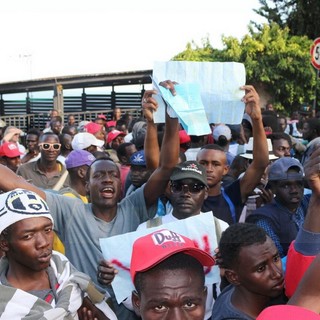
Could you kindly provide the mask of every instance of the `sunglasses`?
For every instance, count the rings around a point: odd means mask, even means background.
[[[196,183],[185,184],[181,183],[171,183],[171,191],[174,193],[179,193],[183,191],[185,192],[187,191],[193,194],[196,194],[201,192],[205,187],[205,185]]]
[[[47,143],[40,143],[39,146],[44,150],[49,150],[51,149],[56,150],[60,150],[61,146],[61,144],[59,143],[53,143],[55,144]]]

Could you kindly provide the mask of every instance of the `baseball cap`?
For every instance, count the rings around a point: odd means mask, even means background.
[[[203,266],[213,266],[215,262],[214,258],[204,251],[196,247],[194,243],[191,239],[167,229],[162,229],[141,237],[136,240],[133,245],[130,268],[131,277],[133,282],[137,272],[142,272],[147,271],[171,256],[177,253],[182,252],[191,256],[198,260]]]
[[[104,145],[104,141],[97,139],[93,134],[86,132],[80,132],[75,135],[72,141],[72,146],[73,150],[82,150],[87,148],[91,146],[92,145],[99,147],[101,147]]]
[[[184,144],[190,142],[191,140],[190,136],[189,136],[185,130],[179,130],[179,138],[180,144]]]
[[[78,132],[83,132],[85,127],[89,122],[90,124],[90,121],[84,120],[80,122],[77,128]]]
[[[4,120],[0,119],[0,128],[2,128],[6,126],[6,122]]]
[[[89,152],[85,150],[72,150],[65,160],[66,169],[69,169],[79,167],[83,165],[87,165],[90,166],[91,164],[95,159],[95,157]]]
[[[144,150],[141,150],[136,152],[131,155],[130,160],[131,165],[142,166],[146,166],[146,162],[145,157]]]
[[[11,142],[4,142],[0,147],[0,156],[4,156],[10,158],[14,158],[19,156],[23,154],[23,153],[20,152],[18,147],[15,143]]]
[[[46,202],[37,194],[31,191],[22,189],[16,189],[9,192],[4,193],[0,195],[0,206],[1,210],[0,219],[0,235],[4,229],[17,222],[29,218],[40,217],[44,217],[49,218],[53,223],[53,219],[50,213],[49,208]]]
[[[302,180],[304,176],[304,172],[303,167],[301,164],[297,159],[289,157],[282,157],[272,163],[269,169],[268,174],[268,180],[270,181],[283,180]],[[296,172],[292,172],[288,173],[289,169],[296,169]]]
[[[114,131],[110,131],[107,136],[107,143],[110,143],[116,138],[120,135],[124,136],[127,135],[123,132],[118,130],[112,130]]]
[[[144,146],[144,142],[147,129],[147,123],[144,121],[139,121],[135,123],[132,129],[132,141],[136,146],[136,147],[140,149],[141,148]]]
[[[213,137],[215,141],[218,141],[220,136],[225,136],[227,140],[231,140],[231,136],[232,137],[230,128],[226,125],[224,124],[220,124],[216,126],[213,131]]]
[[[105,115],[101,114],[97,116],[97,118],[102,119],[106,121],[107,119]]]
[[[93,122],[90,122],[84,126],[84,131],[89,133],[94,134],[98,132],[102,129],[101,125],[98,124]]]
[[[195,161],[186,161],[179,164],[175,167],[170,179],[172,181],[187,179],[189,178],[198,180],[206,186],[207,186],[207,176],[205,167]]]
[[[246,149],[245,153],[239,155],[242,157],[249,159],[253,159],[253,141],[254,141],[253,137],[250,137],[248,143],[246,147]],[[275,155],[274,154],[271,139],[267,139],[268,150],[269,156],[269,160],[275,160],[279,158]]]
[[[276,319],[287,320],[320,320],[320,316],[314,312],[312,311],[299,306],[289,305],[275,305],[277,306],[272,306],[267,308],[262,311],[256,319],[257,320],[272,320]]]
[[[107,123],[106,123],[108,128],[113,127],[117,126],[116,125],[116,121],[110,120],[112,121],[107,121]]]

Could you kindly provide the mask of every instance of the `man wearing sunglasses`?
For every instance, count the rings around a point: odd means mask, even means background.
[[[201,208],[208,195],[208,189],[207,176],[205,167],[195,161],[185,161],[176,166],[170,178],[170,191],[168,195],[172,206],[172,212],[160,217],[157,217],[142,224],[137,228],[140,229],[154,227],[167,223],[191,217],[201,213]],[[220,293],[220,280],[212,286],[208,286],[208,291],[206,304],[205,319],[209,319],[211,316],[213,304],[215,300]],[[216,219],[215,224],[211,227],[215,228],[215,232],[217,237],[217,242],[218,244],[221,232],[228,228],[228,224],[221,220]],[[217,278],[219,279],[219,274]]]
[[[40,188],[47,189],[52,189],[60,179],[63,174],[66,170],[64,166],[57,159],[60,153],[61,145],[58,137],[56,134],[47,132],[43,134],[39,139],[40,157],[37,161],[24,164],[19,167],[17,174],[21,176],[25,179],[29,181],[36,186]],[[69,179],[67,178],[63,184],[64,188],[69,186]]]

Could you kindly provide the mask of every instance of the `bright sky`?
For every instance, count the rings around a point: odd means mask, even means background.
[[[250,20],[262,22],[262,18],[251,10],[260,7],[258,0],[164,0],[160,1],[148,0],[12,0],[1,1],[0,9],[1,46],[0,55],[0,82],[4,82],[60,76],[128,71],[152,69],[154,61],[167,61],[185,49],[187,43],[193,40],[201,46],[201,39],[209,36],[211,44],[217,48],[221,48],[221,38],[222,34],[240,39],[248,32],[248,25]]]

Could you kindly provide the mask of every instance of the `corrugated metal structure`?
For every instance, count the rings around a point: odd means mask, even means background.
[[[78,115],[78,120],[90,120],[98,114],[103,113],[108,117],[116,106],[125,111],[130,110],[134,111],[140,108],[141,100],[144,90],[144,85],[151,83],[152,70],[137,71],[116,73],[82,75],[58,77],[6,83],[0,83],[0,116],[9,125],[17,126],[23,129],[27,129],[33,127],[41,129],[47,120],[49,110],[55,108],[65,117],[69,114],[73,114]],[[109,93],[104,94],[87,94],[86,88],[110,87]],[[141,90],[134,92],[117,92],[118,87],[130,85],[141,85]],[[8,100],[4,99],[4,94],[25,93],[27,97],[23,100]],[[52,91],[52,97],[44,98],[32,98],[31,92]],[[64,96],[62,91],[66,89],[82,89],[82,94],[75,96]]]

